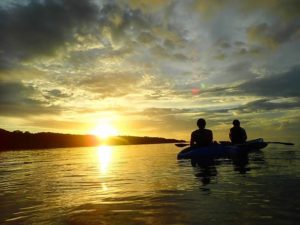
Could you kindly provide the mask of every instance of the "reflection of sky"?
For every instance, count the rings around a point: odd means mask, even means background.
[[[160,1],[134,0],[111,1],[105,0],[65,1],[4,0],[0,2],[0,109],[1,128],[10,130],[49,131],[72,133],[86,133],[97,127],[96,121],[100,118],[109,118],[122,134],[184,138],[188,138],[190,131],[195,128],[195,120],[200,116],[207,119],[207,125],[216,133],[215,137],[227,138],[232,119],[239,118],[249,132],[249,137],[256,137],[260,134],[284,137],[298,137],[300,124],[299,113],[300,101],[299,74],[300,70],[299,1],[266,0],[220,1],[189,0],[185,1],[171,0]]]
[[[100,170],[100,160],[103,148],[73,148],[26,151],[9,151],[1,152],[0,157],[1,164],[0,171],[1,202],[0,207],[1,211],[0,224],[56,224],[62,221],[66,224],[177,224],[209,224],[213,221],[218,222],[213,224],[234,224],[244,224],[246,220],[251,224],[277,224],[278,215],[284,215],[285,224],[294,224],[298,214],[297,202],[299,182],[300,156],[299,146],[270,145],[260,153],[250,153],[249,164],[250,169],[246,176],[234,171],[234,167],[229,161],[219,162],[216,166],[218,174],[212,177],[209,185],[204,186],[195,175],[202,168],[192,168],[189,161],[176,161],[176,154],[179,150],[173,145],[146,145],[116,146],[112,147],[110,161],[107,172],[111,175],[99,178]],[[239,216],[235,216],[239,209],[243,212]],[[212,213],[212,209],[219,214]],[[208,188],[212,191],[207,192]]]

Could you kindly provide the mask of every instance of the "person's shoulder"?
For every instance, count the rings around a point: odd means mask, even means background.
[[[234,126],[229,130],[232,132],[240,132],[242,130],[241,127],[234,127]]]
[[[191,134],[193,135],[198,133],[200,131],[198,130],[194,130]]]
[[[208,129],[204,129],[207,131],[205,132],[209,132],[212,133],[212,130]]]

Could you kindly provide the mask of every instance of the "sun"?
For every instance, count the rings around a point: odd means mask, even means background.
[[[104,124],[100,124],[95,128],[91,131],[92,134],[102,139],[107,139],[107,138],[112,136],[116,136],[118,133],[117,129],[110,124],[108,123],[102,123]]]

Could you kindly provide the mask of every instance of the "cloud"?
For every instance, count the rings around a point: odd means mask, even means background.
[[[154,0],[150,1],[146,0],[127,0],[129,1],[121,0],[125,3],[129,4],[129,6],[133,9],[139,9],[145,12],[152,13],[150,12],[154,12],[169,4],[172,1],[170,0]]]
[[[215,14],[218,13],[228,7],[236,8],[237,10],[242,12],[244,15],[248,13],[251,14],[261,11],[268,14],[272,14],[285,20],[290,21],[296,18],[299,18],[299,12],[300,4],[298,0],[251,0],[236,1],[234,0],[213,0],[209,1],[201,0],[194,0],[194,5],[195,9],[201,12],[205,17],[210,18]]]
[[[259,43],[268,48],[274,49],[276,48],[280,45],[292,39],[295,39],[299,32],[299,30],[300,20],[296,20],[290,23],[283,23],[278,21],[273,23],[273,24],[262,23],[248,27],[247,31],[247,35],[250,41],[253,41]]]
[[[78,128],[85,129],[83,130],[88,130],[92,128],[92,127],[96,125],[88,122],[83,122],[74,120],[65,120],[61,118],[60,119],[54,118],[35,118],[37,119],[32,119],[25,122],[24,121],[24,125],[32,127],[39,127],[39,128],[47,131],[52,130],[56,130],[61,133],[61,131],[60,127],[63,127],[65,131],[71,132],[78,131]]]
[[[196,0],[194,4],[195,9],[199,11],[203,16],[204,18],[211,19],[211,17],[222,10],[226,5],[226,2],[228,1],[210,0],[211,1],[200,0]]]
[[[280,109],[287,110],[298,108],[300,108],[300,98],[292,99],[290,102],[290,99],[275,99],[277,100],[264,98],[262,99],[256,100],[248,103],[241,107],[243,109],[249,111],[250,109],[252,113],[254,111],[258,111],[267,110],[265,111],[272,110],[276,110]]]
[[[139,74],[121,73],[103,73],[98,75],[85,77],[78,82],[78,85],[83,89],[91,92],[95,94],[99,98],[116,97],[120,97],[136,91],[136,89],[140,81],[141,82],[143,78]]]
[[[226,103],[223,107],[215,108],[196,108],[192,110],[195,112],[200,112],[205,113],[205,116],[214,120],[226,121],[233,116],[237,116],[250,117],[256,113],[277,112],[281,111],[286,113],[292,110],[296,110],[300,108],[300,98],[266,98],[262,97],[264,98],[259,98],[255,100],[247,100],[249,102],[230,105],[226,105]]]
[[[67,93],[59,89],[54,89],[47,91],[47,93],[50,97],[57,98],[67,98],[71,96],[72,94]]]
[[[100,7],[93,5],[91,0],[78,3],[68,0],[47,0],[42,2],[33,1],[26,5],[18,5],[12,8],[4,9],[0,12],[3,18],[0,28],[4,35],[0,37],[0,62],[1,68],[12,68],[31,59],[33,67],[40,63],[44,67],[48,64],[50,70],[54,71],[65,72],[63,69],[76,71],[77,69],[84,70],[92,68],[98,68],[104,59],[119,57],[130,62],[134,58],[138,57],[144,60],[143,63],[147,60],[146,54],[150,55],[154,58],[162,58],[169,55],[170,60],[183,60],[187,57],[178,51],[174,51],[175,47],[181,40],[177,34],[171,31],[165,30],[160,27],[161,23],[155,16],[146,16],[140,10],[131,8],[127,5],[118,4],[114,2],[104,4]],[[45,56],[51,56],[51,60],[36,57],[38,56]],[[41,63],[43,60],[49,62],[45,63]],[[80,10],[84,10],[83,14]]]
[[[223,80],[229,83],[233,83],[237,81],[240,82],[243,80],[246,80],[256,78],[254,77],[258,76],[250,72],[251,64],[252,63],[247,60],[243,61],[235,62],[233,64],[229,64],[223,73],[224,73],[223,77],[220,76],[220,79],[225,79]]]
[[[278,0],[245,0],[243,1],[242,2],[241,9],[245,12],[253,13],[253,11],[262,10],[263,10],[268,13],[271,13],[277,16],[278,16],[287,21],[290,21],[300,17],[299,16],[300,2],[297,0],[284,0],[286,1]]]
[[[72,118],[78,118],[78,121],[95,120],[115,113],[124,115],[121,119],[134,121],[137,128],[159,133],[165,128],[169,132],[194,128],[196,119],[201,116],[209,120],[210,125],[217,126],[225,122],[231,123],[233,116],[238,115],[250,121],[251,116],[261,114],[262,119],[271,120],[268,115],[280,112],[282,116],[299,109],[299,64],[298,60],[299,16],[299,1],[263,0],[220,0],[181,0],[89,0],[85,1],[65,0],[32,0],[22,1],[10,0],[0,4],[0,72],[1,82],[0,99],[1,115],[12,115],[14,119],[37,115],[42,120],[27,126],[51,126],[51,120],[57,120],[56,127],[62,120],[62,126],[73,127],[68,121]],[[155,127],[151,123],[154,117],[159,126]],[[60,113],[58,120],[55,113]]]
[[[32,116],[44,114],[56,114],[60,113],[61,109],[60,107],[54,106],[45,101],[38,99],[39,93],[34,87],[30,86],[26,86],[19,82],[0,82],[0,109],[1,107],[0,116],[12,116],[10,117],[18,116],[22,117],[25,116]]]
[[[249,96],[264,98],[265,97],[269,99],[296,97],[300,97],[300,91],[299,87],[300,77],[300,66],[296,66],[291,68],[286,72],[278,73],[273,72],[273,73],[263,76],[259,76],[259,74],[255,74],[248,71],[244,68],[249,68],[248,64],[241,63],[243,64],[235,64],[227,68],[224,73],[224,77],[217,76],[216,79],[220,79],[218,85],[214,85],[214,86],[203,89],[199,92],[199,95],[205,97],[219,97],[224,96],[228,97],[233,96],[238,96],[242,97]],[[223,79],[227,82],[233,81],[237,81],[237,83],[233,82],[230,84],[222,84]],[[243,75],[239,74],[239,71],[246,71]],[[231,76],[226,77],[227,73]]]
[[[250,95],[262,96],[285,97],[299,97],[300,95],[299,82],[300,84],[300,66],[296,66],[287,72],[275,75],[271,75],[260,78],[254,79],[244,83],[236,88],[241,92]]]
[[[80,34],[90,32],[92,31],[87,29],[91,23],[95,21],[97,13],[97,8],[89,1],[55,0],[47,0],[43,1],[31,1],[26,5],[17,5],[14,7],[0,9],[0,29],[1,33],[0,38],[0,65],[2,68],[12,66],[19,61],[40,55],[48,55],[53,54],[60,47],[64,46],[68,43],[74,41],[75,34]]]

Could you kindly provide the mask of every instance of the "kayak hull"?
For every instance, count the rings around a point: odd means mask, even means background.
[[[208,146],[202,147],[188,147],[184,149],[178,153],[177,158],[178,160],[183,159],[191,159],[212,158],[222,158],[229,157],[233,155],[241,154],[245,154],[250,152],[259,150],[267,146],[267,143],[262,140],[264,139],[256,139],[242,144],[232,145],[234,144],[213,144]]]

